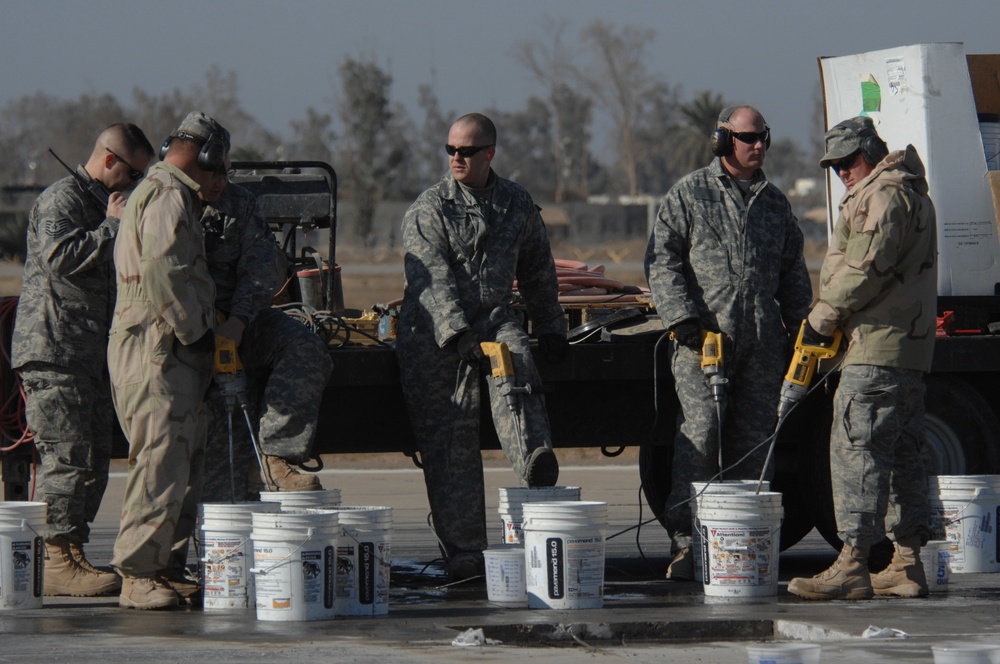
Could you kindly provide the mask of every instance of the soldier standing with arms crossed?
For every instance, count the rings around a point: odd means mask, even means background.
[[[83,552],[107,485],[112,443],[113,419],[106,361],[107,337],[114,294],[112,250],[125,204],[124,191],[136,186],[153,155],[153,147],[135,124],[114,123],[101,132],[86,165],[77,167],[76,174],[60,179],[41,194],[30,212],[23,283],[12,341],[12,366],[21,372],[26,396],[26,416],[41,462],[38,480],[42,499],[47,505],[47,529],[43,586],[45,595],[93,596],[114,592],[121,586],[116,574],[94,568]],[[84,186],[102,186],[112,193],[105,207]]]
[[[202,487],[206,430],[205,399],[212,375],[214,343],[213,329],[215,289],[205,256],[201,217],[204,204],[218,199],[226,185],[230,144],[229,133],[212,118],[193,111],[161,146],[161,159],[129,199],[114,251],[118,291],[108,350],[113,399],[121,428],[129,441],[129,468],[119,532],[111,565],[124,577],[119,603],[126,608],[149,609],[177,607],[183,598],[193,602],[199,587],[183,577],[173,545],[187,540],[194,528]]]

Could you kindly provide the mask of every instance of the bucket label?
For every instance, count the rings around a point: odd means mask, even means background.
[[[323,552],[324,574],[324,591],[323,604],[325,608],[330,609],[334,607],[336,595],[335,591],[337,554],[335,546],[329,545],[324,548]]]
[[[12,540],[11,545],[12,566],[13,570],[11,591],[16,594],[30,593],[34,596],[34,587],[33,578],[38,576],[35,572],[35,567],[32,563],[32,557],[34,546],[34,540],[28,540],[24,541]],[[39,559],[35,555],[35,560]]]
[[[560,599],[563,597],[564,565],[563,542],[560,538],[547,538],[545,541],[545,549],[547,576],[547,583],[548,597],[551,599]]]
[[[772,560],[772,543],[773,535],[771,527],[750,527],[744,526],[722,527],[709,526],[705,530],[703,544],[706,556],[704,577],[706,585],[730,586],[767,586],[776,578],[777,569],[776,560]]]
[[[303,601],[307,604],[315,605],[321,603],[325,599],[324,584],[324,563],[322,550],[310,550],[300,552],[303,586]]]
[[[43,552],[44,542],[41,536],[35,538],[34,545],[34,581],[33,596],[37,598],[41,598],[43,594],[43,564],[44,556]]]
[[[290,567],[287,562],[291,552],[289,546],[259,546],[254,545],[254,566],[266,572],[258,574],[255,579],[256,593],[256,605],[257,609],[274,610],[292,610]]]
[[[207,533],[204,538],[205,562],[203,574],[203,589],[205,598],[225,599],[246,596],[247,586],[246,538],[237,536],[213,536]]]
[[[370,542],[360,542],[358,545],[359,583],[358,594],[358,600],[361,605],[368,605],[373,604],[375,600],[376,570],[377,564],[374,545]]]

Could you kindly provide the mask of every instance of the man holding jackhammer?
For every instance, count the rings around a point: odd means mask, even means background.
[[[929,592],[919,552],[929,538],[926,476],[920,453],[924,438],[924,375],[931,367],[936,327],[937,285],[937,238],[935,210],[929,196],[924,167],[913,146],[890,153],[868,117],[856,117],[841,122],[825,133],[826,152],[819,165],[833,169],[847,188],[839,206],[840,214],[822,269],[820,297],[804,322],[803,340],[810,345],[828,345],[838,327],[849,341],[834,402],[830,444],[831,477],[838,532],[844,545],[834,565],[812,578],[792,578],[787,590],[806,599],[869,599],[875,594],[914,597]],[[894,554],[888,567],[878,574],[869,575],[868,550],[886,533],[894,543]]]
[[[455,582],[483,574],[487,535],[480,441],[480,378],[490,370],[480,342],[504,342],[508,347],[517,387],[532,389],[508,400],[492,379],[488,381],[494,426],[520,486],[554,486],[559,476],[539,376],[528,346],[528,336],[513,306],[512,284],[516,278],[544,358],[553,363],[567,355],[566,324],[559,302],[555,266],[543,221],[527,190],[499,176],[491,168],[498,136],[492,120],[475,112],[459,118],[450,129],[446,148],[451,173],[419,196],[403,218],[402,233],[405,250],[405,287],[396,346],[405,401],[421,455],[434,529],[447,559],[449,578]]]
[[[778,397],[788,357],[789,331],[797,332],[811,300],[811,286],[803,255],[803,237],[786,197],[767,179],[762,169],[771,132],[759,111],[749,105],[723,109],[711,138],[714,161],[680,180],[663,198],[645,256],[646,276],[663,325],[673,333],[671,367],[681,411],[674,440],[671,492],[664,506],[673,549],[666,579],[693,580],[694,566],[689,498],[691,482],[715,479],[722,470],[724,479],[759,479],[767,453],[766,439],[774,432]],[[703,331],[722,332],[725,376],[729,380],[724,422],[718,422],[718,411],[701,366]]]
[[[248,472],[262,474],[265,490],[291,491],[314,490],[322,488],[316,475],[303,475],[288,464],[309,461],[315,437],[319,406],[333,366],[327,347],[316,334],[278,309],[271,308],[273,295],[286,279],[288,263],[266,221],[259,214],[255,197],[244,187],[230,182],[219,199],[206,207],[202,220],[209,268],[216,287],[215,312],[225,320],[216,327],[216,335],[233,340],[243,365],[246,384],[245,395],[262,454],[263,473],[254,454],[247,421],[239,405],[210,389],[208,442],[206,449],[206,475],[202,502],[221,502],[248,499]],[[230,473],[230,432],[233,440],[232,477]]]

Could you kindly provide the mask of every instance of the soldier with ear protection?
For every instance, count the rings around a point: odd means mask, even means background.
[[[646,276],[663,326],[675,333],[671,367],[682,412],[674,439],[671,492],[665,506],[673,558],[666,575],[668,579],[689,580],[694,576],[689,498],[691,482],[715,479],[721,470],[725,480],[760,478],[768,446],[755,450],[774,430],[778,397],[787,356],[789,330],[797,332],[809,308],[812,290],[803,255],[803,237],[786,197],[767,178],[762,168],[771,139],[770,128],[757,108],[744,105],[724,109],[710,138],[714,161],[681,179],[663,198],[645,256]],[[702,331],[723,332],[725,372],[729,382],[725,423],[718,423],[714,403],[700,365]],[[721,424],[724,437],[719,469],[718,428]]]

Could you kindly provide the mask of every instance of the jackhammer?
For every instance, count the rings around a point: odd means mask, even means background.
[[[216,334],[213,373],[214,391],[223,399],[227,414],[230,475],[232,498],[236,502],[236,493],[234,471],[233,412],[238,404],[243,413],[252,445],[268,491],[275,491],[273,482],[270,477],[260,448],[255,435],[249,411],[246,375],[234,340]]]

